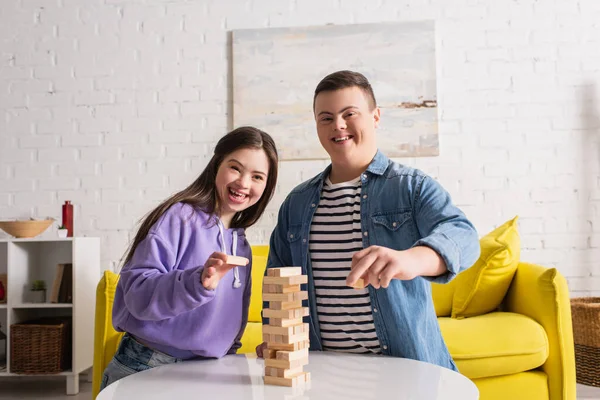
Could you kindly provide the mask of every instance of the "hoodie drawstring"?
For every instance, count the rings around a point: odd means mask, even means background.
[[[218,224],[221,237],[221,249],[223,253],[227,254],[225,243],[224,228],[222,222],[218,219]],[[241,282],[239,276],[239,271],[236,265],[233,270],[234,275],[233,288],[237,288],[241,287]],[[233,232],[233,244],[232,255],[236,257],[237,243],[237,232]]]

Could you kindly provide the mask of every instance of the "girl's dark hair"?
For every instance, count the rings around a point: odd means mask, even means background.
[[[132,243],[127,251],[123,265],[127,264],[132,258],[136,248],[147,235],[151,228],[171,206],[179,202],[184,203],[208,213],[213,217],[218,209],[218,196],[214,186],[218,169],[226,156],[240,149],[263,149],[268,157],[269,169],[265,189],[260,199],[252,206],[235,214],[231,222],[230,228],[246,228],[252,226],[262,215],[267,205],[274,193],[278,172],[278,156],[275,144],[270,135],[254,127],[245,126],[236,129],[226,134],[218,141],[211,159],[199,177],[185,189],[173,195],[164,201],[145,217]]]

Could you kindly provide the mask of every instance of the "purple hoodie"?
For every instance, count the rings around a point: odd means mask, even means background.
[[[245,257],[251,260],[251,250],[242,229],[220,229],[220,222],[215,218],[209,219],[209,215],[179,202],[171,207],[150,230],[146,238],[138,245],[130,262],[123,267],[115,295],[113,310],[113,324],[116,330],[130,333],[151,348],[181,359],[197,357],[221,357],[240,348],[240,339],[247,323],[251,286],[251,265],[233,268],[224,276],[215,290],[206,290],[200,282],[204,263],[213,252],[225,249],[224,253]]]

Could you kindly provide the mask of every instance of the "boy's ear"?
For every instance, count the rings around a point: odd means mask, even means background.
[[[374,125],[377,129],[378,128],[381,116],[381,111],[379,107],[376,107],[374,111],[373,110]]]

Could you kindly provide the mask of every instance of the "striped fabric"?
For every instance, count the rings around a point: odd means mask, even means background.
[[[319,205],[316,211],[311,225],[309,246],[316,293],[317,310],[324,350],[328,350],[357,353],[381,353],[380,344],[374,326],[368,289],[354,289],[346,286],[345,281],[350,269],[353,254],[362,249],[362,235],[360,218],[361,186],[360,177],[353,181],[336,184],[332,184],[328,178],[325,182]]]

